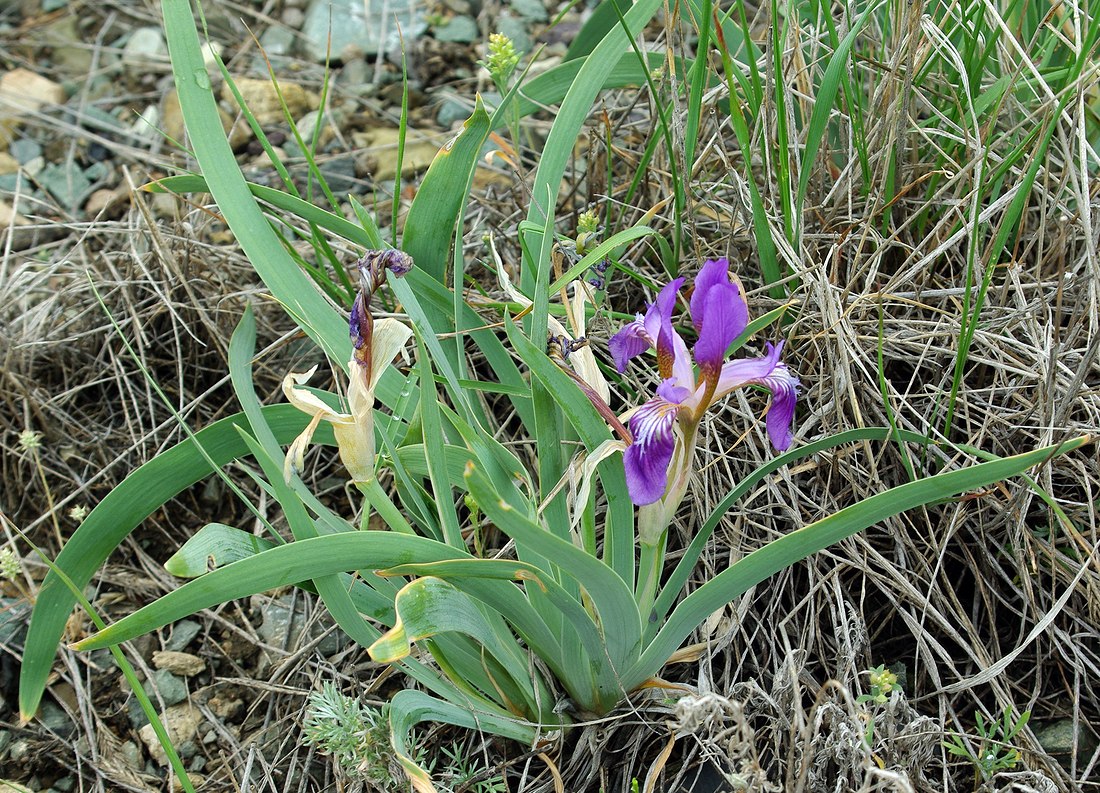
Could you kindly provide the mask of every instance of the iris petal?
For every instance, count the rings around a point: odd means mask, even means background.
[[[714,285],[729,283],[729,262],[725,257],[705,262],[695,280],[689,308],[693,324],[697,332],[701,331],[704,324],[705,311],[704,306],[707,296]]]
[[[675,446],[675,438],[673,427],[681,405],[658,397],[642,405],[630,419],[630,429],[635,441],[625,450],[624,459],[627,486],[632,502],[640,506],[656,502],[663,496],[667,487],[668,471]]]
[[[735,389],[747,385],[763,385],[772,392],[772,402],[767,415],[767,427],[770,439],[777,450],[784,451],[790,446],[792,439],[791,425],[800,384],[798,380],[779,359],[783,348],[783,341],[775,345],[767,343],[765,355],[757,358],[743,359],[728,362],[722,368],[715,400]]]
[[[656,346],[655,338],[650,335],[640,315],[637,319],[625,326],[617,333],[609,339],[608,348],[619,372],[625,372],[629,361],[646,350]]]
[[[766,424],[770,440],[775,448],[780,452],[785,451],[790,447],[793,437],[791,428],[799,389],[799,380],[790,373],[785,363],[780,363],[769,377],[763,379],[763,384],[772,391],[772,400],[766,418]]]
[[[694,347],[695,360],[706,378],[716,377],[725,359],[728,347],[742,331],[747,323],[747,313],[737,287],[728,281],[711,285],[699,310],[703,317],[698,339]],[[697,298],[693,295],[693,305]]]

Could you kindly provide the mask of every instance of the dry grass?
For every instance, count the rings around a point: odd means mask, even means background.
[[[1097,511],[1100,466],[1089,448],[1036,471],[1036,485],[1053,495],[1070,520],[1064,521],[1020,481],[894,518],[763,583],[703,626],[699,658],[666,669],[666,678],[697,693],[676,703],[653,692],[571,736],[551,758],[568,791],[629,791],[632,777],[663,790],[688,790],[703,760],[755,791],[1100,790],[1100,750],[1083,746],[1100,724],[1100,565]],[[6,518],[54,552],[70,506],[93,504],[128,471],[180,437],[177,424],[123,348],[89,286],[89,279],[178,412],[196,427],[235,411],[224,356],[229,334],[246,301],[264,307],[254,276],[206,213],[133,194],[129,210],[115,220],[58,221],[38,248],[5,252],[0,267],[2,510]],[[975,165],[957,162],[932,197],[915,188],[894,203],[892,235],[881,235],[882,193],[874,184],[866,192],[851,152],[837,153],[850,166],[814,177],[801,249],[779,248],[794,283],[788,359],[805,386],[796,437],[809,439],[894,418],[901,428],[931,433],[941,428],[955,362],[967,267],[967,238],[951,229],[969,213]],[[1073,110],[1066,112],[1033,191],[1017,247],[996,265],[958,399],[952,439],[1004,456],[1100,429],[1100,222],[1095,213],[1096,158],[1081,142],[1085,120]],[[362,790],[300,743],[305,695],[327,679],[379,702],[401,684],[353,647],[334,650],[311,630],[286,647],[266,643],[258,631],[259,600],[206,613],[192,650],[216,669],[191,683],[191,696],[209,723],[204,790]],[[963,463],[959,455],[870,445],[831,453],[775,475],[727,514],[696,576],[700,582],[771,538],[908,479],[905,455],[918,470]],[[11,768],[19,778],[77,775],[89,789],[153,790],[161,783],[120,762],[122,742],[136,740],[108,663],[64,651],[53,691],[78,727],[55,736],[40,726],[2,725],[33,747],[32,760]],[[739,260],[755,315],[775,306],[759,288],[748,204],[733,133],[707,116],[687,221],[695,259],[724,254]],[[98,578],[101,607],[129,609],[174,586],[159,564],[202,523],[245,520],[216,487],[199,486],[149,521]],[[587,139],[562,216],[608,194],[624,226],[670,193],[667,162],[655,157],[632,207],[617,203],[654,126],[649,98],[632,91],[604,99],[615,142],[613,184],[604,184],[602,129]],[[683,541],[735,482],[769,457],[756,396],[746,391],[709,416],[702,445],[704,464],[676,526]],[[1014,744],[1023,754],[1016,771],[979,786],[972,767],[947,754],[940,743],[952,732],[975,736],[974,711],[997,715],[1007,706],[1033,717]],[[883,80],[869,132],[869,150],[916,152],[928,142],[906,122],[930,112],[925,87]],[[423,734],[425,747],[465,741],[469,755],[508,771],[512,790],[554,790],[553,774],[543,759],[503,744],[444,730]],[[492,228],[507,259],[507,236],[525,207],[524,192],[488,186],[471,214],[470,258],[485,257],[480,235]],[[291,325],[271,306],[261,311],[261,342],[277,352],[257,367],[257,392],[271,395],[296,348],[284,345]],[[880,663],[901,669],[903,694],[877,710],[869,746],[865,671]],[[1034,732],[1064,719],[1081,729],[1082,752],[1056,758],[1043,751]],[[608,297],[614,311],[633,311],[642,299],[636,287],[620,278]],[[901,185],[926,184],[930,164],[902,156]],[[44,486],[34,456],[18,448],[17,432],[40,430]],[[1021,175],[1015,168],[982,223],[995,222]],[[139,669],[169,637],[167,633],[133,645]],[[303,620],[328,625],[312,597],[297,595]],[[641,247],[625,257],[639,272],[661,279]],[[1011,106],[1002,117],[1034,125],[1036,110]],[[774,184],[774,162],[753,163],[759,184]],[[591,339],[598,350],[614,328],[597,322]],[[920,232],[915,218],[951,206]],[[892,51],[899,63],[914,55],[905,40]],[[27,558],[31,578],[41,578],[42,565]],[[341,486],[320,478],[318,491]]]

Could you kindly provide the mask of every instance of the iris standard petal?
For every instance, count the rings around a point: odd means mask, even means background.
[[[694,281],[692,295],[690,300],[689,309],[693,324],[697,332],[701,331],[704,321],[704,304],[711,288],[718,284],[730,283],[728,259],[724,257],[719,259],[707,260]]]
[[[663,496],[667,487],[668,471],[675,446],[675,436],[673,428],[680,405],[658,397],[641,406],[630,419],[629,427],[635,441],[625,450],[624,459],[627,486],[632,502],[640,506],[656,502]]]
[[[738,287],[728,281],[715,283],[708,289],[704,300],[697,307],[693,296],[693,320],[696,314],[696,308],[703,318],[698,339],[694,347],[694,358],[705,379],[712,381],[717,378],[730,345],[744,329],[747,317]]]

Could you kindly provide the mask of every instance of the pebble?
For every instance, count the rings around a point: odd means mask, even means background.
[[[43,37],[51,46],[50,62],[61,74],[74,75],[82,79],[86,77],[92,66],[94,54],[94,48],[86,43],[78,28],[78,14],[64,14],[43,27]],[[98,66],[104,66],[102,60]]]
[[[260,45],[269,57],[283,57],[289,55],[292,51],[295,39],[295,32],[287,26],[272,25],[260,36]]]
[[[26,69],[19,68],[7,72],[0,76],[0,96],[6,105],[5,112],[28,113],[37,112],[47,105],[64,103],[66,97],[64,89],[60,84]]]
[[[434,36],[437,40],[458,43],[471,43],[478,40],[481,35],[476,21],[472,17],[459,15],[452,18],[442,25],[434,28]]]
[[[198,634],[201,630],[201,625],[197,622],[190,620],[182,620],[174,624],[172,632],[168,640],[164,642],[164,649],[167,651],[182,651]]]
[[[115,219],[120,218],[128,203],[124,200],[129,193],[124,184],[121,188],[111,189],[105,188],[93,191],[84,206],[84,212],[91,218]]]
[[[160,28],[150,26],[137,28],[133,31],[123,48],[122,57],[124,64],[135,69],[145,69],[152,65],[168,64],[168,48]]]
[[[73,212],[82,205],[94,187],[81,170],[70,163],[63,165],[51,163],[45,166],[37,176],[39,183],[51,195],[68,211]]]
[[[300,8],[292,7],[288,7],[282,12],[281,20],[283,24],[292,30],[300,30],[305,20],[305,13]]]
[[[42,0],[42,11],[48,13],[66,8],[68,4],[68,0]]]
[[[509,0],[509,3],[514,11],[521,17],[527,20],[535,22],[545,22],[549,20],[547,9],[541,0]]]
[[[42,146],[34,140],[29,138],[21,138],[13,141],[9,146],[8,153],[18,161],[18,163],[24,165],[35,158],[42,155]]]
[[[336,195],[341,195],[357,190],[358,181],[356,177],[356,170],[355,157],[347,155],[328,160],[319,165],[320,172],[328,184],[331,191]]]
[[[176,675],[187,677],[197,675],[206,669],[206,663],[202,658],[189,653],[174,651],[154,651],[152,658],[153,664],[157,669],[166,670]]]
[[[437,123],[444,129],[449,129],[456,123],[465,121],[471,114],[471,110],[467,103],[453,98],[445,98],[441,104],[437,112],[436,119]]]
[[[332,59],[346,61],[360,54],[370,58],[399,49],[401,41],[398,26],[407,44],[427,28],[419,11],[410,12],[408,4],[394,4],[386,0],[312,0],[306,13],[302,28],[304,54],[315,62],[323,63],[330,51]],[[331,30],[331,46],[329,40]]]
[[[253,78],[238,78],[235,82],[243,100],[260,124],[282,124],[284,116],[278,93],[270,80]],[[296,118],[319,105],[319,97],[299,84],[284,80],[278,83],[291,118]],[[227,84],[222,90],[221,97],[226,102],[235,103],[235,97]]]
[[[503,34],[511,40],[517,53],[524,54],[532,49],[533,43],[528,31],[528,27],[526,23],[508,13],[500,13],[497,23],[498,32]]]
[[[8,153],[0,152],[0,175],[11,174],[15,173],[19,170],[20,164],[19,160]]]
[[[203,719],[202,715],[198,708],[190,704],[181,704],[167,708],[161,718],[172,744],[181,755],[186,753],[185,745],[190,744],[192,756],[196,748],[193,740]],[[162,766],[168,766],[168,759],[151,724],[147,724],[139,730],[139,736],[153,759]]]
[[[188,690],[185,682],[166,669],[158,669],[143,685],[144,690],[156,706],[160,704],[156,695],[158,693],[166,706],[175,705],[187,699],[188,695]]]

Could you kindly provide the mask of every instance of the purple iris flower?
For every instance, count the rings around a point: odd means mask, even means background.
[[[767,344],[764,356],[726,361],[726,351],[748,324],[748,306],[741,286],[730,276],[728,259],[707,260],[696,279],[689,306],[691,318],[698,337],[691,353],[672,325],[671,317],[684,277],[667,284],[646,311],[609,340],[609,348],[619,371],[623,372],[631,359],[649,349],[655,349],[659,374],[663,378],[655,396],[635,411],[628,422],[634,440],[624,454],[627,484],[632,501],[639,506],[653,503],[665,496],[676,443],[675,427],[678,421],[688,447],[680,463],[689,466],[697,425],[707,408],[737,388],[752,384],[765,386],[773,393],[765,424],[772,443],[779,452],[788,449],[792,441],[791,426],[800,382],[780,359],[783,343]]]

